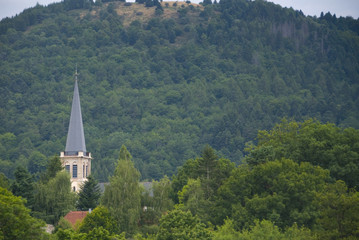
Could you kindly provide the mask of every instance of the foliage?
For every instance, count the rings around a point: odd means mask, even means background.
[[[284,231],[282,231],[270,221],[266,220],[259,221],[257,220],[255,221],[255,225],[249,229],[246,229],[241,232],[236,231],[234,227],[233,221],[231,219],[227,219],[223,225],[218,228],[218,230],[214,232],[214,239],[218,240],[247,239],[260,239],[267,240],[274,239],[278,240],[283,239],[283,240],[287,239],[296,240],[316,239],[309,229],[302,228],[298,228],[297,225],[293,225],[292,227],[288,228]]]
[[[82,185],[78,194],[79,199],[78,200],[76,204],[77,209],[82,210],[95,209],[99,203],[99,201],[101,194],[100,189],[97,182],[95,178],[92,175],[88,176],[87,181]]]
[[[63,169],[59,156],[54,155],[56,156],[51,157],[49,160],[47,165],[46,170],[44,173],[41,177],[41,179],[43,182],[47,182],[51,179],[55,177],[57,173]]]
[[[199,158],[187,160],[183,167],[179,169],[178,175],[173,177],[173,191],[176,192],[175,199],[179,198],[179,203],[183,204],[183,210],[190,210],[194,214],[198,214],[204,223],[210,222],[216,226],[224,219],[218,220],[218,215],[221,215],[222,209],[217,208],[215,204],[218,189],[222,184],[225,179],[229,177],[232,171],[235,167],[234,163],[227,159],[219,159],[212,148],[206,145],[202,152],[202,157]]]
[[[199,178],[201,183],[202,191],[204,191],[204,197],[208,199],[212,198],[215,193],[220,185],[222,184],[223,180],[227,178],[235,167],[234,163],[227,159],[219,159],[215,153],[214,149],[207,145],[203,150],[202,157],[194,159],[190,159],[186,161],[184,165],[178,170],[178,174],[173,177],[173,188],[175,193],[182,191],[183,187],[187,184],[189,179],[195,179]]]
[[[41,221],[37,219],[30,216],[30,210],[24,206],[25,201],[20,198],[22,197],[17,197],[7,190],[3,188],[0,188],[0,238],[3,239],[45,239],[47,238],[43,228],[45,224]]]
[[[169,178],[166,176],[159,181],[152,181],[148,186],[143,189],[141,197],[141,205],[142,209],[140,223],[140,229],[143,234],[154,234],[159,230],[157,225],[161,216],[168,211],[173,209],[174,204],[171,198],[172,193],[172,184]]]
[[[208,229],[205,228],[204,224],[200,223],[198,218],[193,216],[189,211],[183,211],[178,209],[174,209],[160,219],[159,231],[156,236],[158,240],[162,240],[177,239],[181,240],[188,239],[211,239],[211,234]]]
[[[311,234],[310,230],[304,228],[300,229],[298,229],[296,225],[288,229],[283,233],[282,234],[277,226],[276,226],[271,222],[267,220],[257,221],[259,220],[255,221],[255,226],[253,226],[250,230],[246,230],[242,232],[238,235],[239,239],[249,240],[252,239],[269,239],[267,240],[274,239],[279,239],[277,240],[283,239],[283,240],[287,239],[300,240],[311,239],[315,239],[315,237]]]
[[[73,227],[71,223],[63,217],[61,217],[56,226],[55,232],[56,230],[56,232],[60,229],[66,230],[67,229],[73,229]]]
[[[296,223],[300,226],[304,226],[309,228],[313,227],[319,214],[317,205],[315,203],[317,193],[322,191],[325,185],[330,180],[328,171],[304,162],[299,164],[287,159],[282,159],[261,164],[250,169],[248,166],[239,166],[220,188],[219,193],[220,198],[217,202],[218,207],[223,212],[218,212],[219,218],[223,213],[222,218],[227,216],[232,217],[235,222],[237,229],[242,229],[248,227],[253,224],[255,219],[265,219],[271,221],[281,228],[289,227]]]
[[[38,151],[33,151],[29,157],[28,169],[30,173],[38,175],[43,171],[46,169],[47,160],[45,155],[44,155]]]
[[[60,229],[56,232],[55,239],[62,240],[96,240],[100,239],[107,240],[114,240],[112,239],[121,240],[125,240],[124,234],[118,235],[111,234],[105,229],[101,227],[96,227],[92,229],[91,230],[88,234],[84,233],[79,233],[71,229]]]
[[[79,71],[81,99],[87,144],[95,159],[92,174],[101,182],[107,182],[115,168],[119,145],[125,144],[136,158],[134,163],[141,173],[142,179],[159,179],[165,175],[172,176],[186,159],[194,158],[197,152],[207,144],[216,149],[219,158],[224,156],[236,163],[242,162],[246,142],[254,139],[258,129],[271,129],[283,116],[299,121],[313,117],[322,122],[331,122],[341,127],[359,127],[358,80],[359,76],[358,65],[359,59],[358,20],[350,18],[337,18],[325,13],[322,18],[306,17],[300,11],[284,8],[267,1],[224,0],[217,4],[200,5],[190,4],[170,4],[156,15],[154,7],[146,8],[143,4],[133,3],[127,6],[122,1],[88,1],[67,0],[44,7],[40,5],[26,10],[14,18],[8,18],[0,21],[0,83],[1,87],[0,120],[0,170],[9,178],[13,178],[13,173],[17,165],[27,166],[31,174],[45,171],[47,157],[64,150],[71,103],[72,75],[77,62]]]
[[[113,217],[119,226],[120,232],[125,232],[129,234],[133,234],[135,233],[140,216],[141,206],[141,193],[139,183],[140,175],[138,171],[134,166],[131,154],[127,150],[125,146],[122,146],[120,152],[120,157],[117,164],[114,175],[110,179],[110,184],[106,186],[104,194],[101,202],[106,207],[107,207]]]
[[[321,229],[320,234],[321,238],[326,239],[354,239],[359,237],[359,215],[358,217],[359,209],[359,193],[353,189],[348,191],[346,185],[343,181],[339,180],[335,184],[331,184],[327,185],[323,192],[318,193],[318,201],[320,205],[320,216],[318,222]]]
[[[79,228],[79,232],[84,233],[89,233],[92,229],[101,227],[102,228],[106,230],[110,233],[112,234],[116,232],[117,232],[117,228],[118,226],[106,207],[102,206],[99,206],[96,208],[84,218]]]
[[[29,172],[24,167],[20,166],[18,166],[15,171],[14,176],[15,174],[15,181],[12,183],[11,188],[12,193],[16,196],[20,196],[27,200],[25,204],[26,206],[27,207],[31,209],[33,207],[34,201],[34,185],[33,178]]]
[[[112,174],[102,201],[121,229],[133,236],[140,218],[141,194],[138,180],[156,179],[152,196],[142,197],[143,205],[149,203],[146,219],[141,215],[141,224],[149,219],[146,231],[164,239],[172,237],[185,238],[211,238],[203,223],[217,225],[220,232],[229,231],[223,237],[261,238],[265,237],[310,239],[311,233],[303,225],[322,238],[349,238],[357,235],[357,230],[349,222],[357,223],[357,191],[348,189],[358,187],[358,149],[359,106],[358,102],[359,56],[358,20],[323,14],[320,18],[304,16],[302,12],[284,8],[267,1],[222,0],[217,4],[169,4],[162,8],[159,1],[139,1],[127,5],[120,1],[107,1],[68,0],[45,7],[38,5],[10,19],[0,21],[0,157],[0,170],[7,178],[14,179],[16,166],[27,166],[30,173],[43,180],[36,183],[33,215],[54,223],[75,205],[75,195],[71,193],[69,176],[59,170],[57,157],[47,160],[49,156],[64,149],[65,140],[69,118],[72,85],[71,80],[75,63],[79,65],[81,98],[87,143],[95,158],[92,171],[94,177],[105,183]],[[80,233],[60,228],[56,236],[61,239],[104,238],[114,236],[111,231],[94,220],[91,231]],[[245,143],[252,140],[248,156],[244,157]],[[120,144],[126,144],[135,157],[134,161],[124,146],[119,152]],[[182,203],[173,210],[168,194],[175,203]],[[166,179],[159,180],[166,175],[174,175],[171,183]],[[284,117],[294,120],[276,125]],[[157,226],[159,214],[167,211]],[[199,149],[203,149],[201,156],[196,158]],[[156,5],[157,10],[145,6]],[[234,163],[245,163],[236,168]],[[31,183],[26,180],[19,186]],[[299,122],[311,118],[319,119]]]
[[[10,189],[10,185],[8,180],[6,176],[2,173],[0,173],[0,187],[6,189],[10,190],[8,189]]]
[[[171,187],[171,183],[170,179],[166,176],[165,176],[159,181],[155,181],[151,184],[153,184],[153,205],[154,209],[162,213],[164,212],[172,209],[174,204],[170,197],[172,189]]]
[[[71,191],[71,186],[70,177],[68,173],[63,171],[57,173],[55,177],[45,184],[40,182],[36,184],[35,194],[34,215],[46,221],[47,223],[56,224],[61,217],[66,215],[70,211],[75,209],[76,194]]]
[[[359,187],[359,150],[358,146],[359,138],[359,131],[352,128],[341,129],[333,124],[322,124],[317,121],[309,120],[299,123],[295,121],[288,122],[284,120],[269,131],[264,130],[258,132],[258,145],[251,147],[249,156],[246,158],[248,163],[252,165],[268,161],[279,159],[283,157],[292,159],[297,162],[309,162],[314,165],[318,165],[326,169],[330,170],[331,176],[337,179],[342,179],[347,183],[349,187]]]

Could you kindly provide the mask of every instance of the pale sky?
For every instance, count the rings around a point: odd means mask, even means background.
[[[335,13],[337,17],[342,16],[351,16],[357,20],[359,16],[359,0],[267,0],[285,7],[292,7],[297,10],[302,10],[305,15],[309,15],[313,16],[315,15],[319,17],[321,12],[327,13],[328,11],[333,14]],[[38,3],[42,5],[46,5],[50,3],[56,2],[60,2],[60,0],[0,0],[0,19],[7,17],[11,17],[22,12],[26,8],[34,7]],[[192,0],[192,2],[202,2],[202,0]],[[131,2],[135,0],[129,1]]]

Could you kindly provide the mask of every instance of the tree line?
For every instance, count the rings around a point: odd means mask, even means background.
[[[207,144],[197,158],[187,160],[170,179],[166,176],[157,181],[153,180],[150,189],[140,184],[140,173],[135,167],[132,156],[124,145],[120,148],[116,169],[102,195],[94,177],[90,177],[78,194],[71,192],[70,176],[66,171],[62,171],[58,156],[50,159],[44,172],[36,182],[26,169],[19,167],[15,173],[15,180],[10,183],[5,176],[1,174],[1,202],[1,217],[12,221],[0,221],[0,232],[6,239],[21,236],[25,239],[73,239],[254,239],[261,237],[265,239],[358,239],[359,208],[358,178],[344,178],[340,173],[345,172],[350,176],[357,176],[359,151],[357,145],[359,138],[359,131],[352,128],[343,129],[331,124],[322,124],[314,120],[300,122],[283,120],[272,129],[257,132],[258,144],[249,144],[247,148],[248,153],[243,164],[237,166],[228,159],[219,157],[214,149]],[[75,209],[82,210],[93,209],[81,223],[72,226],[63,217],[67,212]],[[45,222],[55,224],[55,232],[50,235],[44,234],[42,227]],[[24,223],[23,227],[19,227],[19,222]]]

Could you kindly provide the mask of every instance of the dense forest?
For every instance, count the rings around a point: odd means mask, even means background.
[[[45,7],[40,5],[26,10],[14,18],[3,19],[0,23],[0,82],[1,86],[0,119],[0,170],[12,180],[17,165],[27,166],[30,173],[38,177],[45,171],[48,159],[64,150],[70,112],[75,65],[79,66],[80,92],[87,147],[94,157],[93,164],[93,176],[101,182],[106,182],[115,168],[121,145],[126,145],[134,158],[135,167],[140,171],[142,180],[160,179],[165,175],[172,176],[187,159],[196,157],[207,143],[217,151],[218,156],[226,158],[237,164],[243,162],[247,142],[256,143],[257,130],[269,130],[284,117],[298,121],[314,118],[324,123],[331,122],[340,127],[359,127],[359,21],[349,17],[337,17],[328,13],[318,17],[304,16],[302,12],[286,8],[264,1],[224,0],[217,2],[206,1],[200,5],[182,2],[139,1],[135,3],[108,1],[65,0]]]

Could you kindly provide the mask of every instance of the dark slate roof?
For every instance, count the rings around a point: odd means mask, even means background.
[[[74,93],[73,97],[71,114],[68,132],[65,151],[68,152],[77,152],[79,151],[86,152],[86,149],[84,133],[82,118],[80,102],[80,98],[79,94],[77,78],[75,81]]]

